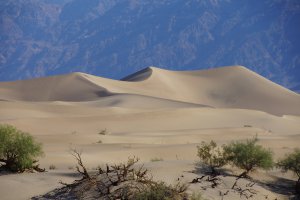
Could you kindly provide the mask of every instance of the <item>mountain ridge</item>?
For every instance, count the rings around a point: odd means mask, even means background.
[[[88,2],[81,0],[44,1],[28,0],[8,0],[0,3],[0,76],[0,80],[14,80],[68,73],[75,71],[80,71],[105,77],[118,79],[146,67],[152,65],[167,69],[177,70],[210,68],[214,66],[235,65],[243,65],[271,80],[295,91],[300,91],[299,69],[300,61],[300,53],[298,36],[300,32],[297,28],[300,17],[300,5],[298,1],[272,1],[266,0],[257,2],[249,1],[220,1],[170,0],[146,2],[126,0],[93,0]]]

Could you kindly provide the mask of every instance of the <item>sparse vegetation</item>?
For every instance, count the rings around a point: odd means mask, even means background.
[[[64,199],[66,197],[76,199],[81,199],[87,196],[91,197],[93,199],[108,199],[149,200],[149,199],[153,200],[176,199],[180,200],[187,199],[187,192],[186,194],[187,185],[178,183],[176,186],[167,185],[166,183],[153,181],[147,170],[142,165],[138,167],[134,165],[140,160],[135,157],[131,158],[125,163],[110,165],[107,164],[105,167],[98,166],[97,173],[89,174],[82,161],[81,152],[79,152],[74,148],[71,153],[77,161],[76,169],[83,176],[81,180],[77,180],[72,184],[60,183],[66,186],[66,187],[59,189],[59,191],[54,198],[60,198]],[[47,198],[52,198],[48,193]]]
[[[236,142],[232,142],[231,144],[227,145],[224,146],[224,156],[227,158],[225,159],[231,163],[231,164],[244,170],[244,172],[238,176],[241,177],[246,177],[250,171],[254,170],[258,168],[267,169],[265,170],[272,168],[273,164],[273,156],[271,151],[262,147],[261,145],[257,145],[257,138],[253,138],[255,139],[248,140],[244,142],[240,141]]]
[[[139,159],[135,157],[129,158],[127,162],[118,164],[101,166],[92,170],[97,172],[88,173],[88,169],[84,165],[81,157],[81,153],[74,148],[71,153],[77,161],[76,171],[82,175],[82,179],[72,184],[61,183],[67,186],[56,191],[54,198],[65,198],[67,196],[76,199],[83,199],[87,197],[91,197],[95,199],[112,199],[145,200],[171,200],[169,199],[180,200],[186,199],[195,200],[203,200],[201,193],[195,193],[188,195],[186,191],[188,186],[187,184],[168,185],[164,182],[158,182],[153,180],[147,169],[142,165],[137,166],[134,164],[138,163]],[[273,165],[272,154],[269,150],[265,149],[261,146],[256,144],[257,139],[255,138],[250,140],[234,142],[227,145],[219,146],[214,141],[206,142],[202,142],[198,147],[198,155],[203,163],[208,166],[213,170],[224,165],[229,162],[245,171],[238,177],[230,188],[226,188],[218,194],[222,197],[231,194],[236,194],[247,199],[254,198],[260,193],[254,188],[255,182],[249,180],[246,185],[237,183],[242,177],[247,177],[248,172],[258,168],[269,169]],[[201,184],[202,189],[222,187],[224,181],[223,176],[220,176],[215,172],[213,174],[205,175],[193,179],[189,184]],[[163,159],[155,157],[150,160],[153,162],[160,161]],[[284,166],[287,161],[282,160],[280,166]],[[286,170],[292,170],[292,168],[283,168]],[[295,157],[291,156],[288,161]],[[299,150],[296,150],[297,154],[299,154]],[[52,197],[48,194],[47,198]]]
[[[86,168],[83,164],[81,156],[81,152],[77,151],[79,150],[73,149],[71,150],[71,154],[76,160],[78,165],[76,165],[76,169],[79,174],[83,175],[83,179],[90,179],[90,177],[89,173],[88,173]]]
[[[291,153],[285,156],[285,158],[284,158],[277,163],[277,167],[279,167],[285,172],[289,170],[293,172],[297,175],[298,179],[296,183],[296,184],[295,188],[297,193],[300,194],[300,149],[295,149],[294,152]]]
[[[140,191],[136,191],[133,195],[132,199],[139,200],[180,200],[185,199],[186,194],[183,194],[184,192],[186,189],[184,189],[184,191],[181,191],[181,189],[175,186],[170,186],[163,182],[154,182],[151,184],[147,185]]]
[[[73,170],[75,168],[73,166],[69,166],[68,168],[69,170]]]
[[[156,162],[163,161],[163,158],[162,158],[154,157],[156,158],[151,158],[150,161],[152,162]]]
[[[32,136],[10,125],[0,125],[0,168],[14,172],[22,172],[28,169],[35,169],[38,171],[44,171],[38,167],[36,158],[43,155],[42,147],[41,144],[36,142]]]
[[[108,133],[107,129],[105,129],[101,130],[98,134],[103,135],[107,135]]]
[[[207,165],[210,169],[212,174],[218,174],[217,170],[215,169],[224,166],[227,162],[227,161],[224,155],[223,149],[220,147],[218,147],[215,141],[210,141],[209,143],[205,142],[203,142],[198,146],[197,147],[198,151],[197,154],[200,159],[204,165]]]
[[[98,144],[102,143],[102,140],[98,140],[97,143],[100,143]]]
[[[56,169],[56,166],[52,164],[49,166],[50,171],[51,170],[52,170]]]
[[[198,192],[199,193],[194,193],[196,192],[192,193],[192,194],[189,199],[190,200],[204,200],[204,197],[203,199],[202,194]]]

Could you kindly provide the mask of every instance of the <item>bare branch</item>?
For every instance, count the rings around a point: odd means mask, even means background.
[[[77,172],[83,175],[83,179],[91,179],[90,176],[87,171],[85,166],[84,165],[82,161],[81,154],[81,152],[79,152],[75,149],[73,149],[71,150],[71,154],[77,161],[78,165],[76,167]]]

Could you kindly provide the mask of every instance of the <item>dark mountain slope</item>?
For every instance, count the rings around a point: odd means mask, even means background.
[[[42,0],[9,0],[0,2],[0,80],[13,80],[79,71],[90,73],[112,78],[119,78],[143,68],[152,65],[170,69],[197,69],[236,64],[243,65],[276,82],[294,90],[300,90],[300,42],[298,38],[300,34],[300,4],[298,0],[280,1],[267,0],[261,1],[230,1],[164,0],[146,1],[124,0],[64,0],[58,1]]]

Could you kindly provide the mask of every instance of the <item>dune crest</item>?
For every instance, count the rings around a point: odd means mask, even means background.
[[[153,73],[153,71],[155,67],[148,67],[132,74],[121,79],[123,81],[133,81],[131,82],[143,81],[151,77]]]
[[[184,71],[173,71],[161,69],[154,67],[149,67],[126,77],[121,81],[108,79],[82,73],[74,73],[66,75],[56,76],[29,80],[0,83],[0,99],[7,100],[30,101],[93,101],[117,94],[121,101],[128,101],[128,98],[124,98],[121,94],[136,95],[151,99],[160,99],[165,102],[167,100],[196,105],[205,105],[218,108],[237,108],[258,110],[277,115],[300,115],[300,95],[272,82],[265,78],[241,66],[230,66],[206,70]],[[152,101],[150,99],[145,107],[149,104]]]

